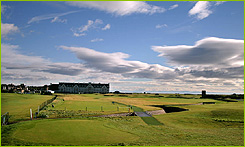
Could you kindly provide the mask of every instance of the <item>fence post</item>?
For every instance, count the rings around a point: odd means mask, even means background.
[[[101,106],[101,111],[103,111],[103,106]]]
[[[30,107],[30,117],[32,121],[32,109]]]
[[[40,108],[40,104],[38,107],[38,113],[39,115]]]
[[[7,112],[6,115],[6,124],[8,124],[9,120],[9,112]]]
[[[2,125],[5,125],[5,115],[1,116],[3,117],[2,120]]]

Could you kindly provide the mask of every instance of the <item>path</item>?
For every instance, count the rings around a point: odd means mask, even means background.
[[[141,118],[146,124],[151,125],[164,125],[162,123],[157,120],[157,119],[153,117],[149,114],[145,112],[135,112],[135,114]]]
[[[135,112],[136,115],[140,117],[153,117],[145,112]]]

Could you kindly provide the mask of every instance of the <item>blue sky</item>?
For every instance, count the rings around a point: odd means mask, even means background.
[[[14,2],[1,2],[1,51],[2,83],[24,83],[28,85],[39,85],[62,82],[102,82],[111,84],[111,91],[119,90],[126,92],[161,92],[165,91],[182,92],[199,92],[205,88],[208,92],[229,93],[243,93],[244,41],[244,2],[210,2],[204,1],[200,2],[160,1],[133,1],[127,2],[123,1],[111,2],[82,1],[68,2],[30,2]]]

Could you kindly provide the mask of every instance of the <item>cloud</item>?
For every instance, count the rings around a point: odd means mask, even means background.
[[[243,72],[244,67],[242,66],[239,67],[229,68],[214,69],[200,70],[193,70],[189,71],[189,75],[190,74],[196,77],[214,78],[220,78],[218,79],[223,78],[223,79],[238,78],[242,79],[245,77],[243,76],[244,70]]]
[[[205,89],[209,92],[243,92],[243,66],[223,66],[221,69],[219,66],[215,65],[211,67],[199,65],[195,66],[189,65],[175,67],[176,69],[156,64],[150,64],[138,61],[132,61],[128,59],[130,55],[120,52],[108,53],[95,51],[95,50],[82,47],[74,47],[60,46],[63,50],[68,50],[75,54],[81,61],[81,63],[52,62],[40,56],[32,56],[21,53],[22,49],[18,45],[2,44],[2,61],[1,59],[2,65],[2,83],[24,83],[28,85],[41,85],[51,83],[49,82],[56,83],[63,81],[68,82],[100,82],[111,83],[111,91],[118,90],[127,92],[134,91],[140,92],[145,91],[191,91],[200,92],[200,89]],[[242,55],[236,58],[243,58]]]
[[[59,47],[65,50],[69,50],[74,53],[77,57],[79,59],[88,67],[92,68],[105,72],[120,74],[126,76],[145,78],[154,78],[173,77],[174,74],[174,70],[170,68],[162,66],[158,64],[150,64],[138,61],[134,61],[126,60],[129,56],[130,55],[121,52],[109,53],[105,53],[96,51],[88,48],[80,47],[73,47],[61,46]]]
[[[38,22],[43,20],[54,19],[57,17],[57,18],[63,16],[70,14],[80,12],[78,11],[68,11],[70,12],[61,13],[57,13],[44,15],[36,16],[32,18],[28,21],[28,24],[35,23],[33,22]]]
[[[88,21],[87,25],[81,26],[82,27],[78,28],[79,32],[83,32],[87,31],[91,28],[95,28],[98,26],[96,25],[103,24],[103,21],[99,19],[94,20],[96,21],[88,20]]]
[[[189,11],[189,15],[192,16],[192,15],[197,16],[195,17],[199,20],[201,20],[207,17],[211,14],[214,13],[210,10],[209,9],[211,5],[210,2],[206,1],[200,1],[198,2],[197,2],[193,8]]]
[[[2,83],[24,83],[28,85],[42,85],[47,84],[51,82],[56,83],[63,81],[70,82],[78,81],[82,82],[86,81],[97,82],[108,82],[117,80],[117,78],[124,78],[120,75],[103,72],[98,72],[98,70],[94,70],[89,67],[85,67],[82,63],[52,62],[40,56],[34,56],[26,55],[20,51],[23,49],[17,45],[5,44],[1,44],[1,75],[2,75],[1,79]]]
[[[161,25],[160,24],[156,25],[156,28],[159,29],[166,27],[168,27],[168,25],[167,24],[163,24]]]
[[[85,25],[80,26],[82,27],[76,28],[75,29],[73,28],[70,30],[73,32],[73,36],[78,37],[88,35],[84,32],[88,32],[89,30],[96,29],[101,29],[101,25],[103,24],[103,21],[99,19],[95,19],[97,20],[92,21],[94,20],[88,20],[87,24]],[[110,28],[110,25],[108,24],[103,28],[102,27],[102,31],[104,29],[105,30]]]
[[[181,65],[181,64],[186,65],[209,65],[214,64],[225,65],[242,64],[239,62],[244,61],[242,57],[244,52],[243,50],[244,46],[244,41],[242,40],[231,39],[227,39],[212,37],[210,37],[197,41],[194,46],[181,45],[173,46],[153,46],[152,49],[157,52],[161,53],[159,56],[165,57],[169,59],[171,63]]]
[[[8,8],[9,10],[10,6],[2,5],[1,6],[1,14],[5,14],[5,13],[7,10]]]
[[[207,79],[221,79],[225,80],[229,79],[240,80],[244,78],[243,71],[244,66],[228,67],[220,67],[215,65],[209,66],[204,66],[201,65],[197,66],[192,66],[184,67],[179,67],[175,69],[175,72],[179,74],[179,77],[182,77],[182,80],[186,79],[184,78],[191,79],[195,82],[195,78],[199,78],[201,77]]]
[[[67,23],[67,19],[61,19],[58,17],[53,17],[55,18],[51,20],[51,23],[57,22],[62,23]]]
[[[214,2],[210,1],[200,1],[198,2],[197,2],[193,8],[189,11],[189,15],[191,16],[195,16],[198,20],[201,20],[208,17],[209,15],[213,13],[214,12],[210,9],[214,9],[216,5],[217,6],[218,6],[224,3],[226,1],[218,1]]]
[[[111,28],[111,26],[112,25],[108,24],[103,28],[101,29],[103,30],[107,30]]]
[[[244,41],[242,40],[231,39],[227,39],[212,37],[208,37],[210,38],[205,38],[196,42],[193,46],[182,45],[172,46],[154,46],[151,48],[155,51],[160,53],[159,57],[163,57],[167,59],[169,64],[176,66],[179,69],[175,71],[181,75],[189,74],[196,77],[217,78],[243,78],[244,56],[243,58],[244,52]]]
[[[73,32],[73,36],[78,37],[82,36],[86,36],[88,34],[84,33],[81,33]]]
[[[77,75],[83,71],[86,71],[86,69],[83,69],[84,65],[77,63],[54,63],[40,56],[34,56],[24,55],[24,54],[20,52],[20,48],[18,45],[2,44],[1,45],[1,50],[2,58],[1,56],[2,67],[7,70],[12,70],[27,71],[34,73],[39,72],[43,72],[57,74],[64,75],[68,75],[72,76]]]
[[[1,74],[2,83],[14,83],[18,84],[23,83],[28,84],[32,83],[32,85],[37,85],[39,81],[48,81],[53,79],[47,76],[30,73],[23,73],[18,70],[16,71],[7,71],[3,70],[2,69]],[[46,82],[45,84],[47,84]]]
[[[180,5],[177,4],[170,6],[171,7],[167,10],[171,10],[176,8]]]
[[[19,32],[19,28],[13,24],[3,23],[1,23],[1,35],[4,39],[5,38],[10,34],[13,34]]]
[[[65,50],[69,50],[74,53],[81,62],[87,67],[104,72],[112,73],[116,74],[120,74],[125,77],[139,78],[158,79],[163,80],[178,79],[180,82],[186,79],[199,78],[230,79],[243,79],[243,50],[241,50],[241,40],[225,39],[211,37],[198,41],[195,46],[174,46],[170,47],[166,46],[164,47],[160,47],[154,46],[153,50],[162,53],[158,56],[168,57],[169,63],[175,65],[175,69],[157,64],[150,64],[138,61],[131,61],[126,59],[129,58],[129,55],[124,53],[119,52],[113,53],[105,53],[96,51],[92,49],[81,47],[73,47],[61,46],[59,47]],[[215,57],[211,56],[216,53]],[[233,64],[238,63],[240,64]]]
[[[224,1],[216,1],[215,3],[215,7],[216,6],[220,5],[226,2]]]
[[[46,68],[38,70],[37,71],[47,72],[50,73],[64,75],[72,76],[76,76],[80,74],[86,72],[84,71],[88,71],[82,64],[70,63],[51,63],[53,64],[48,64]]]
[[[86,8],[95,9],[109,13],[114,14],[118,16],[131,15],[129,14],[138,13],[151,14],[158,13],[162,13],[166,11],[164,8],[152,5],[147,4],[146,2],[138,1],[102,1],[104,2],[98,1],[67,1],[66,4],[77,7],[82,8]]]
[[[91,42],[95,42],[104,41],[104,39],[98,38],[91,40]]]
[[[26,68],[34,66],[34,67],[36,66],[37,67],[43,64],[47,64],[49,61],[44,59],[40,56],[31,56],[25,55],[21,53],[20,52],[20,48],[18,45],[14,45],[6,44],[2,43],[1,46],[1,51],[2,57],[1,55],[2,66],[6,67],[7,68],[12,68],[16,67],[21,68],[21,67]]]

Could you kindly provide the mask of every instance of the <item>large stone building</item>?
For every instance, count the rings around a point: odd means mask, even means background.
[[[57,88],[52,90],[56,91],[54,92],[63,93],[81,93],[79,94],[86,93],[109,93],[109,84],[93,83],[70,83],[60,82],[59,84],[55,84]]]

